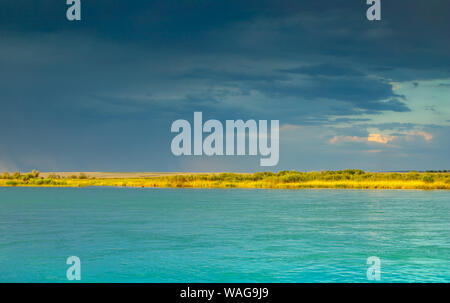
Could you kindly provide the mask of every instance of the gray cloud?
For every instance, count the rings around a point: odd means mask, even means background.
[[[83,3],[83,21],[77,24],[65,21],[66,4],[47,0],[31,1],[0,1],[0,65],[0,106],[0,117],[5,124],[14,126],[0,133],[0,162],[23,169],[34,168],[38,162],[51,169],[104,169],[175,170],[184,164],[170,157],[168,127],[173,119],[190,118],[194,110],[203,111],[206,118],[279,119],[281,123],[317,127],[308,139],[312,150],[304,156],[314,159],[316,150],[329,148],[325,143],[332,134],[348,135],[364,133],[371,123],[360,115],[409,112],[411,108],[408,99],[392,90],[391,81],[414,81],[450,78],[449,3],[442,1],[391,1],[383,3],[383,22],[375,23],[365,20],[365,3],[354,4],[348,1],[228,1],[168,3],[164,1],[92,1]],[[413,123],[376,125],[379,129],[392,130],[418,126]],[[322,154],[330,158],[329,165],[337,159],[332,150]],[[294,152],[287,162],[286,167],[297,164]],[[239,162],[235,167],[253,169],[252,165]],[[442,150],[435,149],[434,157],[443,159]],[[300,146],[284,146],[284,150],[296,150]],[[338,156],[345,158],[346,150],[338,150]],[[350,128],[336,128],[343,124],[352,124]]]
[[[313,77],[316,76],[364,76],[364,73],[354,69],[347,67],[338,66],[330,64],[320,64],[318,65],[311,65],[300,67],[294,68],[282,69],[279,71],[283,72],[295,74],[301,74]]]

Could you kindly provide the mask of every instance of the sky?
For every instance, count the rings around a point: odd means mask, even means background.
[[[66,20],[66,0],[0,0],[0,170],[82,171],[233,171],[298,170],[302,171],[356,168],[371,171],[428,170],[450,169],[450,30],[450,1],[382,0],[380,21],[367,21],[365,0],[269,1],[227,0],[155,1],[81,0],[81,21]],[[169,148],[174,135],[170,131],[171,123],[178,119],[193,121],[194,111],[202,111],[204,120],[280,120],[280,153],[278,166],[266,168],[259,165],[260,156],[174,156]]]

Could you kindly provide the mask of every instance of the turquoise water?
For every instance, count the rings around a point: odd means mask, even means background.
[[[82,282],[366,282],[367,258],[374,255],[381,259],[381,282],[450,282],[450,191],[291,190],[200,189],[59,188],[0,188],[0,282],[66,282],[66,258],[77,255],[81,260]]]

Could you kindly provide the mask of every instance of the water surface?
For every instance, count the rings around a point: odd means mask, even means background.
[[[381,282],[450,282],[450,191],[296,190],[216,189],[54,188],[0,188],[0,282],[66,282],[66,257],[77,256],[81,259],[82,282],[366,282],[367,259],[370,255],[381,258]]]

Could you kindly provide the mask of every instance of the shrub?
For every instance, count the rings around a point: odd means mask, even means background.
[[[32,170],[31,175],[32,178],[38,178],[40,174],[40,172],[36,170]]]
[[[433,183],[434,181],[434,180],[433,176],[429,175],[425,175],[423,178],[423,182],[428,183]]]

